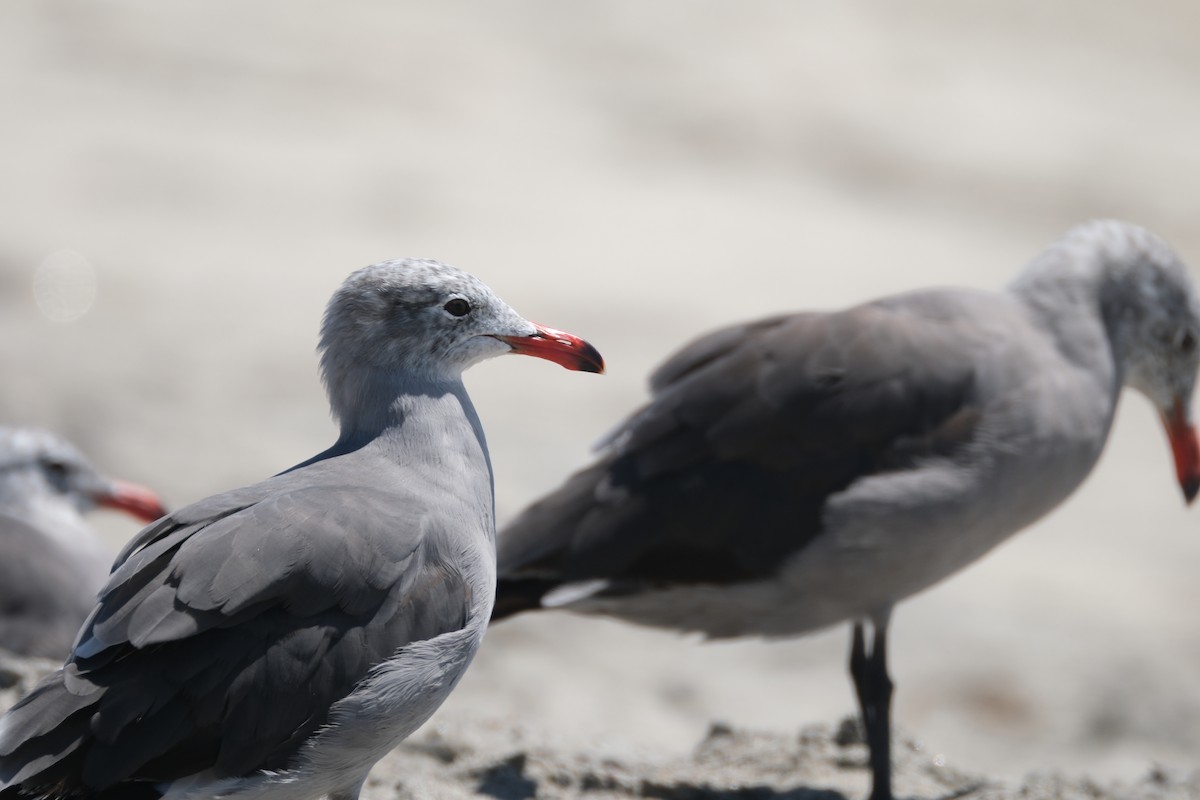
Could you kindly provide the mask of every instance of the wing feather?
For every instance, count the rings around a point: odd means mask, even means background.
[[[433,540],[440,524],[418,495],[361,485],[313,489],[293,473],[182,510],[147,528],[123,554],[66,667],[14,708],[0,737],[0,754],[14,754],[22,776],[49,784],[71,775],[98,790],[131,776],[164,780],[216,765],[217,774],[231,776],[284,767],[301,743],[325,722],[331,705],[348,694],[371,669],[406,645],[463,627],[472,599],[462,576],[446,564]]]
[[[826,500],[864,477],[908,466],[923,458],[950,457],[975,434],[975,363],[968,327],[950,325],[927,313],[924,300],[890,301],[828,314],[806,313],[775,317],[710,333],[671,358],[652,376],[652,400],[616,431],[598,462],[571,477],[561,489],[529,507],[497,539],[501,579],[535,581],[539,592],[563,583],[600,578],[624,584],[719,583],[765,578],[821,531]]]

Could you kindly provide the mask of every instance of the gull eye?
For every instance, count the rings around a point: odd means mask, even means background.
[[[1185,355],[1189,355],[1196,349],[1197,343],[1197,338],[1194,332],[1189,329],[1185,329],[1178,335],[1176,344],[1179,350]]]
[[[42,466],[48,479],[53,485],[61,487],[65,486],[69,473],[69,468],[65,463],[55,460],[44,460]]]
[[[443,305],[444,310],[453,316],[458,317],[462,317],[470,312],[471,306],[467,300],[460,298],[453,298]]]

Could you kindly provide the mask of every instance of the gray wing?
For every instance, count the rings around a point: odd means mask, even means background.
[[[648,584],[725,583],[765,578],[821,531],[826,500],[863,477],[906,467],[918,460],[947,455],[970,440],[976,425],[974,351],[969,327],[927,317],[919,303],[888,301],[828,314],[793,314],[724,329],[697,340],[663,364],[652,377],[653,400],[616,431],[599,462],[573,476],[560,489],[526,509],[498,538],[500,585],[494,618],[534,606],[557,584],[605,578],[610,592],[631,591]]]
[[[14,709],[0,739],[0,781],[33,779],[35,785],[71,784],[100,789],[127,778],[165,780],[213,767],[219,776],[237,776],[284,766],[302,742],[325,722],[331,704],[346,696],[369,671],[405,645],[464,627],[471,600],[469,586],[429,543],[436,520],[421,497],[322,479],[319,488],[305,487],[296,472],[186,508],[146,529],[120,559],[67,664]]]
[[[66,552],[54,541],[26,522],[0,514],[0,647],[20,655],[63,659],[68,654],[77,631],[94,605],[99,582],[88,564],[81,563],[76,555]]]

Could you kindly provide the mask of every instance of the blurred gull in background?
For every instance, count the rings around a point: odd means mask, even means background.
[[[113,554],[84,520],[84,515],[98,507],[120,510],[148,523],[166,513],[157,496],[146,487],[105,477],[72,445],[49,431],[27,427],[0,427],[0,648],[16,654],[59,659],[66,656],[82,622],[95,604],[97,592],[107,579]]]
[[[1200,489],[1200,449],[1190,411],[1200,356],[1200,301],[1187,268],[1158,236],[1125,222],[1101,221],[1079,226],[1035,259],[1003,293],[938,288],[892,296],[839,312],[787,314],[720,330],[700,338],[666,361],[651,377],[653,400],[618,428],[596,462],[518,516],[499,536],[496,619],[529,609],[562,608],[719,637],[800,635],[846,620],[854,623],[850,666],[870,750],[874,800],[892,800],[890,755],[892,683],[887,668],[887,628],[894,604],[956,573],[1063,502],[1088,476],[1105,447],[1123,386],[1149,398],[1166,428],[1180,488],[1189,504]]]

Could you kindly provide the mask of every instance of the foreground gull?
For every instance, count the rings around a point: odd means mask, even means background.
[[[434,261],[400,260],[381,263],[352,274],[330,300],[322,331],[322,373],[341,435],[330,449],[270,480],[199,501],[148,527],[125,548],[66,665],[0,719],[0,796],[135,798],[355,799],[372,765],[428,718],[458,682],[482,639],[493,603],[495,575],[492,473],[480,423],[460,378],[477,361],[510,352],[539,356],[576,370],[602,372],[601,356],[585,341],[523,320],[474,277]]]
[[[558,607],[717,636],[802,634],[845,620],[854,622],[850,665],[870,749],[874,800],[890,800],[890,683],[886,663],[887,624],[895,603],[951,575],[1063,502],[1089,474],[1104,447],[1123,386],[1137,389],[1155,405],[1167,430],[1180,486],[1189,503],[1200,488],[1200,451],[1189,411],[1200,357],[1200,303],[1186,268],[1158,237],[1130,224],[1107,221],[1082,225],[1039,256],[1004,292],[937,289],[897,295],[839,312],[789,314],[720,330],[696,341],[665,362],[651,378],[653,399],[614,432],[598,461],[521,514],[498,538],[499,585],[494,619],[535,608]]]
[[[62,659],[68,653],[76,633],[96,602],[96,595],[108,577],[112,554],[84,520],[83,515],[99,506],[125,511],[143,522],[151,522],[166,513],[156,495],[146,487],[103,477],[78,450],[57,435],[39,428],[0,426],[0,649],[20,655]]]

